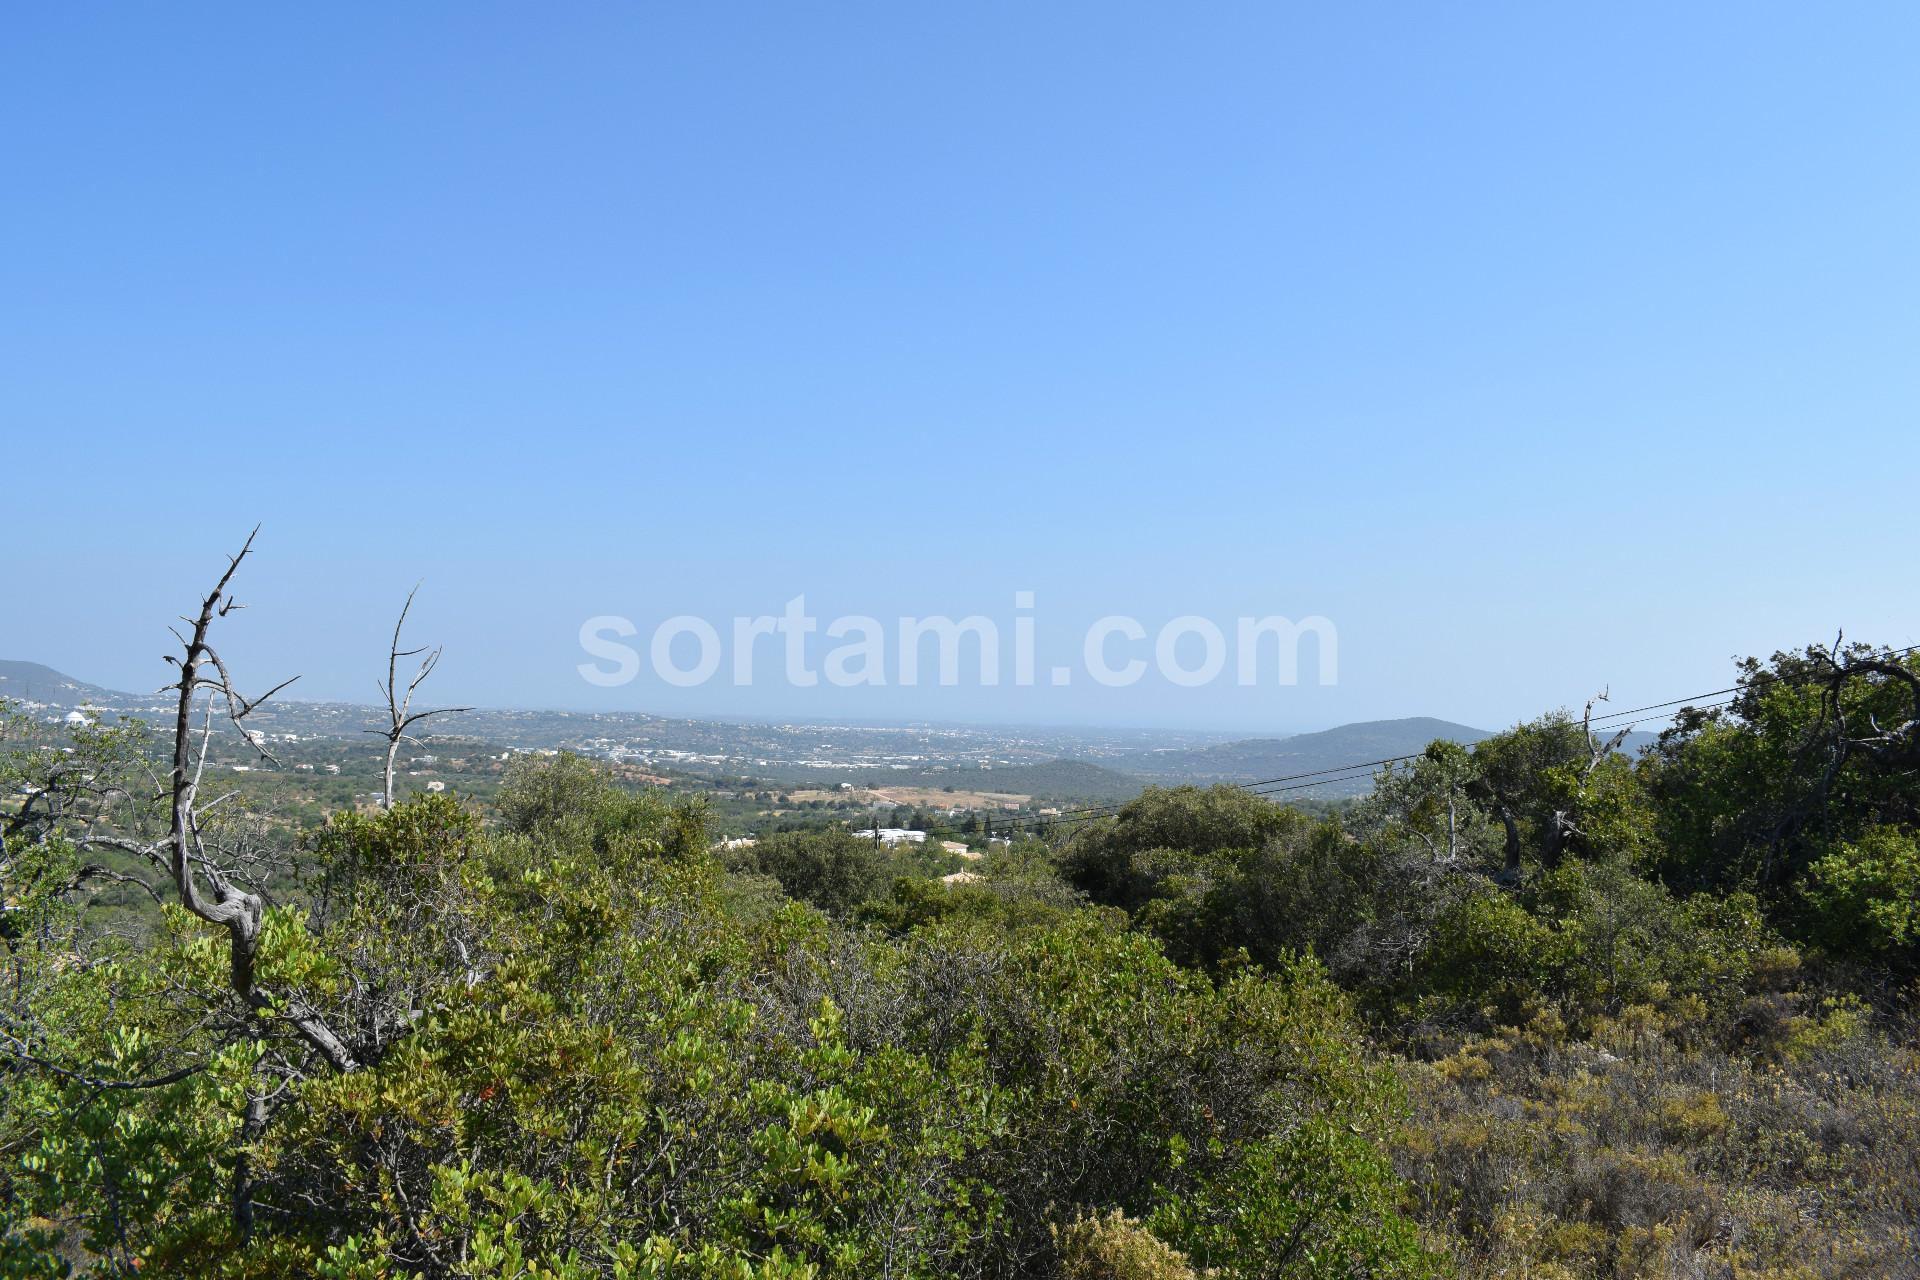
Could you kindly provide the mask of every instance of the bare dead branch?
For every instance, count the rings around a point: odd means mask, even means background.
[[[391,808],[394,801],[394,784],[398,748],[403,741],[414,741],[407,732],[413,725],[432,717],[468,711],[471,707],[447,707],[416,711],[410,710],[414,694],[437,666],[443,651],[441,647],[418,646],[407,650],[401,647],[402,631],[420,584],[416,584],[409,592],[397,619],[390,645],[388,672],[382,690],[386,702],[387,718],[384,724],[368,731],[384,737],[388,742],[384,771],[383,808]],[[400,660],[426,654],[402,692],[398,673]]]
[[[165,1087],[196,1075],[205,1069],[204,1064],[194,1064],[154,1077],[130,1080],[101,1078],[78,1071],[31,1052],[25,1043],[9,1033],[0,1031],[0,1054],[26,1063],[76,1084],[99,1091],[145,1090]]]
[[[100,864],[87,864],[79,868],[66,887],[65,892],[73,892],[89,881],[100,880],[135,885],[157,904],[162,904],[163,900],[157,890],[144,879],[130,874],[116,872]]]
[[[213,701],[222,698],[229,718],[235,725],[286,683],[251,701],[238,694],[228,671],[208,638],[214,620],[230,613],[235,605],[228,592],[235,573],[249,554],[258,531],[257,525],[190,621],[191,635],[183,639],[174,726],[168,837],[157,846],[166,850],[169,873],[184,905],[194,916],[228,931],[231,988],[257,1015],[285,1021],[336,1070],[351,1071],[359,1065],[350,1049],[316,1012],[298,1000],[276,999],[257,987],[253,969],[266,908],[261,895],[237,888],[207,856],[197,798],[211,744]],[[194,724],[195,702],[202,688],[209,690],[199,729]],[[199,873],[205,872],[211,891],[203,891]],[[202,673],[210,665],[218,678]]]

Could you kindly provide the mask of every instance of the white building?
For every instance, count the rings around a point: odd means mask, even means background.
[[[857,836],[871,840],[875,839],[888,846],[906,843],[921,844],[928,838],[925,831],[892,828],[869,829],[853,832]]]

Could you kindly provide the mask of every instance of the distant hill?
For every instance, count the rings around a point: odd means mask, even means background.
[[[1417,754],[1433,741],[1443,739],[1469,746],[1493,735],[1488,731],[1429,717],[1361,722],[1286,738],[1241,740],[1188,751],[1160,753],[1128,761],[1128,771],[1153,782],[1173,784],[1250,783]],[[1363,795],[1371,790],[1371,770],[1353,778],[1303,788],[1287,796],[1326,799]],[[1634,756],[1657,741],[1657,733],[1637,730],[1626,735],[1620,750]],[[1606,736],[1611,730],[1596,730],[1597,736]]]
[[[1130,771],[1158,783],[1245,783],[1336,768],[1419,752],[1437,738],[1470,745],[1492,735],[1487,731],[1427,716],[1401,719],[1360,722],[1323,731],[1275,739],[1251,739],[1183,752],[1162,753],[1128,762]],[[1370,776],[1363,775],[1356,779],[1317,786],[1303,794],[1326,796],[1365,794],[1371,788]]]
[[[151,701],[77,680],[42,664],[15,660],[0,660],[0,698],[70,707],[86,703],[117,707],[127,702]]]
[[[1131,799],[1147,784],[1247,783],[1333,769],[1417,753],[1438,738],[1471,745],[1491,735],[1486,731],[1428,716],[1363,722],[1291,737],[1250,739],[1177,750],[1133,751],[1096,763],[1081,757],[1096,745],[1065,731],[1046,744],[1059,758],[1035,760],[1028,730],[1018,744],[993,741],[989,735],[879,728],[837,730],[830,726],[781,726],[725,721],[667,720],[637,713],[577,713],[497,709],[466,713],[458,728],[472,739],[522,748],[564,747],[601,755],[612,746],[659,751],[655,765],[702,774],[744,774],[777,786],[921,787],[1030,795],[1038,801],[1110,802]],[[124,714],[165,713],[165,695],[126,693],[83,682],[40,663],[0,659],[0,699],[43,704],[46,719],[86,703]],[[362,740],[367,708],[345,703],[311,703],[288,699],[264,708],[255,719],[265,731]],[[1285,793],[1281,798],[1333,800],[1369,792],[1371,773],[1362,774]],[[1026,752],[1028,762],[978,766],[981,755]],[[1653,741],[1655,735],[1639,731],[1628,737],[1623,749],[1633,754]],[[822,755],[859,760],[822,768]],[[888,757],[913,764],[887,766]]]

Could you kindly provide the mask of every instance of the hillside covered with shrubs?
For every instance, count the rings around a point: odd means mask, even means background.
[[[7,790],[28,797],[6,821],[4,999],[0,1017],[0,1276],[435,1277],[818,1280],[956,1276],[1124,1280],[1310,1276],[1831,1277],[1909,1274],[1920,1249],[1920,1092],[1910,999],[1920,964],[1920,662],[1856,646],[1749,662],[1726,705],[1686,713],[1643,755],[1614,751],[1577,718],[1554,714],[1466,748],[1439,742],[1336,816],[1313,816],[1231,787],[1152,789],[1110,817],[993,853],[975,879],[945,885],[840,832],[789,834],[748,852],[716,848],[698,805],[625,790],[580,757],[519,757],[489,807],[438,794],[333,817],[295,842],[196,787],[193,740],[165,742],[139,724],[79,729],[72,752],[7,751]]]

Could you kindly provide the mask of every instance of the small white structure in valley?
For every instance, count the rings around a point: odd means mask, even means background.
[[[861,838],[878,841],[889,846],[905,843],[921,844],[927,839],[927,833],[923,831],[895,828],[871,828],[852,833]]]

